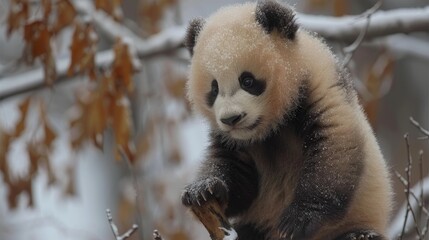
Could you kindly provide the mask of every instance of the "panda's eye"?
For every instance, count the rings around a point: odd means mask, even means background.
[[[243,79],[241,83],[242,87],[247,88],[251,88],[253,85],[253,81],[255,80],[251,77],[247,77]]]

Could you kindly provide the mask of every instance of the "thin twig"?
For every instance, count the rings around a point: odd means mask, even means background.
[[[133,181],[133,185],[135,192],[135,201],[136,215],[137,221],[140,226],[144,226],[142,224],[142,214],[143,214],[140,208],[140,203],[141,203],[139,187],[138,180],[134,170],[134,168],[130,160],[127,155],[121,147],[119,150],[122,160],[126,162],[132,177]],[[140,228],[139,232],[141,240],[142,239],[144,235],[143,228]]]
[[[425,135],[427,137],[429,137],[429,130],[426,129],[421,126],[420,123],[413,119],[413,117],[410,117],[409,119],[414,126],[419,129],[421,133]]]
[[[410,189],[411,174],[412,164],[412,159],[410,151],[410,147],[409,143],[408,134],[405,134],[404,137],[406,143],[407,155],[408,164],[405,170],[406,171],[407,179],[406,198],[409,212],[411,212],[415,225],[415,229],[417,234],[419,237],[419,239],[422,239],[421,231],[420,231],[417,218],[416,217],[415,213],[412,207],[411,208],[410,199],[411,192]]]
[[[112,217],[110,209],[106,209],[107,217],[112,231],[114,235],[116,240],[125,240],[129,238],[138,228],[139,227],[135,224],[131,225],[133,226],[123,234],[121,235],[119,235],[118,229],[116,225],[113,221],[113,217]]]
[[[419,152],[419,170],[420,176],[419,181],[421,182],[420,189],[420,200],[421,198],[420,207],[420,218],[421,216],[421,212],[422,214],[424,206],[423,199],[424,195],[423,176],[423,152],[421,149]]]
[[[370,24],[371,16],[379,9],[382,4],[383,0],[379,0],[376,4],[361,15],[361,16],[366,18],[366,23],[364,27],[361,30],[358,36],[354,42],[350,45],[344,48],[343,50],[346,54],[345,58],[343,62],[343,67],[348,65],[358,47],[361,45],[368,31]]]
[[[402,205],[398,212],[393,219],[390,225],[388,232],[388,239],[399,239],[400,234],[401,236],[401,231],[403,227],[404,219],[407,209],[407,205],[406,200]],[[424,184],[424,197],[422,200],[423,203],[427,201],[424,199],[429,199],[429,177],[425,177],[423,180]],[[410,194],[414,192],[420,192],[420,185],[423,182],[419,182],[410,189]],[[404,234],[408,235],[408,231],[412,228],[412,221],[407,221],[406,224],[406,233]],[[412,198],[411,203],[413,208],[418,208],[419,204],[419,202],[415,201],[414,202]]]

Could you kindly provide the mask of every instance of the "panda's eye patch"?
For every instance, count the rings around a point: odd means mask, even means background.
[[[247,92],[253,95],[258,96],[262,94],[265,91],[266,85],[265,81],[256,79],[252,73],[245,71],[240,75],[239,79],[240,87]]]
[[[207,93],[206,97],[206,101],[208,106],[212,107],[216,99],[219,92],[218,82],[216,80],[212,80],[211,85],[211,90]]]
[[[218,86],[218,84],[216,80],[213,80],[211,84],[211,92],[213,95],[217,95],[219,91]]]

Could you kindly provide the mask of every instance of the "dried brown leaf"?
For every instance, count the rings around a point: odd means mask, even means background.
[[[26,121],[29,108],[31,99],[29,96],[28,98],[24,99],[19,105],[20,118],[19,119],[15,127],[14,133],[12,134],[13,138],[17,138],[21,136],[24,131],[26,127]]]
[[[89,134],[93,141],[94,145],[100,149],[102,149],[103,139],[103,133],[107,126],[107,116],[105,100],[102,94],[99,93],[94,96],[92,101],[89,107],[88,124],[88,129],[92,132]]]
[[[70,25],[76,17],[77,13],[74,7],[70,1],[71,0],[62,0],[57,2],[57,18],[53,26],[52,32],[55,34],[59,32],[64,28]]]
[[[123,95],[117,95],[115,100],[111,114],[112,120],[112,127],[114,132],[115,140],[116,145],[118,150],[122,149],[128,156],[128,157],[132,156],[132,150],[130,146],[131,134],[132,126],[131,121],[130,104],[128,99]],[[120,155],[116,154],[117,159],[120,159]]]
[[[57,135],[56,133],[49,122],[46,110],[46,106],[44,102],[42,100],[40,103],[40,117],[42,122],[44,133],[44,137],[43,141],[42,141],[45,147],[50,151],[52,150],[52,144],[57,137]]]
[[[91,91],[85,90],[79,93],[77,97],[78,98],[74,107],[79,114],[75,116],[70,120],[71,136],[71,144],[74,150],[79,149],[86,140],[89,140],[93,142],[95,146],[101,149],[103,142],[103,134],[108,125],[110,110],[108,112],[108,108],[112,103],[111,96],[107,94],[107,87],[103,84],[96,89]]]
[[[9,191],[8,192],[8,202],[9,208],[14,209],[17,207],[19,194],[26,193],[29,199],[28,206],[30,207],[34,207],[33,197],[32,184],[31,178],[23,178],[14,181],[8,184]]]
[[[31,22],[25,25],[24,30],[24,39],[26,42],[26,47],[29,48],[30,58],[30,63],[36,58],[51,52],[50,40],[51,34],[48,29],[48,27],[46,23],[40,20]]]
[[[12,0],[11,3],[10,9],[7,21],[8,26],[7,31],[7,36],[11,36],[9,35],[14,31],[19,29],[23,26],[24,26],[29,16],[29,4],[27,0]]]
[[[115,56],[114,61],[112,67],[112,76],[116,83],[119,91],[123,91],[120,88],[124,87],[126,91],[131,92],[133,91],[134,87],[132,79],[133,71],[134,73],[134,68],[132,62],[131,54],[129,53],[129,49],[127,44],[123,43],[119,38],[114,47]]]
[[[0,172],[3,173],[3,177],[5,182],[7,183],[10,181],[9,168],[8,162],[7,159],[7,153],[8,155],[10,145],[12,141],[13,137],[8,133],[0,126]]]
[[[98,39],[97,35],[92,24],[87,24],[84,26],[79,23],[75,23],[75,29],[73,34],[72,41],[70,48],[71,54],[71,59],[68,71],[69,76],[76,72],[81,72],[79,73],[87,72],[91,80],[96,80],[95,56],[96,50],[96,46]]]

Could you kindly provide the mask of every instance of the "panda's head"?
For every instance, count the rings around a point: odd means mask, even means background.
[[[293,108],[299,94],[299,89],[306,70],[302,67],[298,47],[299,37],[293,11],[288,7],[274,1],[263,1],[256,4],[251,3],[240,5],[235,5],[221,9],[205,21],[201,19],[196,19],[191,22],[187,32],[185,43],[192,56],[188,86],[188,96],[195,110],[207,117],[215,131],[232,140],[256,141],[265,138],[282,123],[289,110]]]

